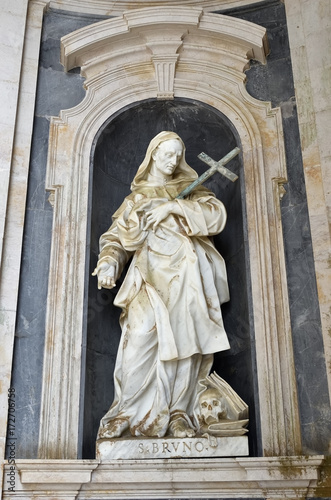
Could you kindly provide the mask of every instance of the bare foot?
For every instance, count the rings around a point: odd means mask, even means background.
[[[169,428],[170,433],[175,437],[180,438],[191,437],[195,436],[195,431],[190,427],[188,423],[185,419],[180,417],[181,418],[177,418],[170,423]]]
[[[106,426],[101,430],[99,434],[99,438],[115,438],[120,437],[125,430],[129,428],[129,424],[128,420],[124,419],[115,419],[109,422],[108,422]]]

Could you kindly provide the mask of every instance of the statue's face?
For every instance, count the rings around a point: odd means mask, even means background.
[[[174,139],[170,139],[161,143],[153,153],[152,152],[152,157],[154,161],[156,170],[158,170],[160,174],[166,175],[168,176],[173,174],[175,170],[178,165],[183,153],[183,148],[179,140]]]
[[[203,420],[208,425],[218,422],[221,418],[226,416],[226,408],[222,401],[222,397],[220,393],[217,389],[208,389],[202,393],[199,399],[200,413]]]

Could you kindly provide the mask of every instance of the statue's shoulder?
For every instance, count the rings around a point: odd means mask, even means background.
[[[192,199],[192,200],[204,197],[211,197],[216,198],[216,197],[215,193],[206,187],[202,185],[198,186],[197,186],[188,197],[188,199]]]
[[[128,208],[132,209],[135,205],[141,201],[147,198],[147,195],[138,191],[135,190],[125,197],[122,203],[113,215],[111,219],[115,220]]]

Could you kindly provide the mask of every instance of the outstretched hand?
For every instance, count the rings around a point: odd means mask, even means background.
[[[98,276],[98,289],[104,288],[111,289],[115,286],[115,278],[116,264],[114,263],[102,262],[93,270],[92,276]]]

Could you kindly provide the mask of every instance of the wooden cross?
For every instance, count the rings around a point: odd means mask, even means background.
[[[238,178],[238,176],[223,166],[226,164],[236,156],[237,156],[240,151],[239,147],[236,147],[220,160],[218,162],[214,160],[204,153],[202,152],[197,157],[210,166],[210,168],[200,176],[181,192],[176,198],[181,199],[188,195],[198,186],[204,182],[216,172],[220,173],[229,179],[234,183]]]

